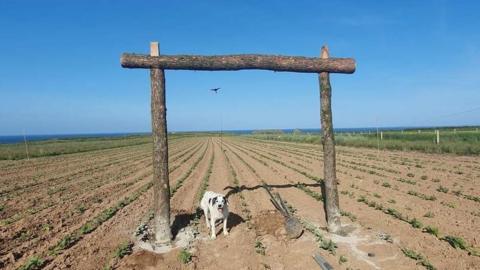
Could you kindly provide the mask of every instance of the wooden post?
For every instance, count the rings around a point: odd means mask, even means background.
[[[440,142],[440,137],[439,130],[436,130],[436,144],[439,144]]]
[[[166,244],[170,243],[172,236],[170,225],[170,191],[169,182],[168,159],[167,124],[166,115],[165,82],[164,70],[157,68],[150,69],[151,85],[151,114],[152,126],[153,148],[153,158],[154,204],[154,222],[155,244]],[[150,56],[159,56],[159,49],[158,42],[150,42]]]
[[[380,140],[383,140],[383,131],[380,131]]]
[[[335,148],[334,136],[332,120],[331,97],[331,87],[328,72],[322,72],[319,75],[321,110],[321,123],[323,134],[324,169],[324,179],[322,188],[324,197],[324,208],[326,213],[328,230],[331,232],[337,232],[341,227],[339,205],[339,200],[337,186],[336,171]],[[321,58],[325,59],[329,57],[328,47],[323,46],[321,52]]]
[[[212,56],[190,55],[177,55],[167,56],[159,54],[158,43],[151,42],[151,55],[122,54],[121,59],[121,66],[127,68],[147,68],[151,70],[151,83],[152,97],[151,102],[153,147],[154,201],[155,220],[154,218],[155,242],[160,243],[170,242],[172,236],[170,226],[170,194],[168,174],[168,151],[165,96],[165,82],[164,69],[179,70],[230,70],[257,69],[306,73],[319,73],[321,105],[321,121],[323,133],[324,165],[324,174],[325,180],[322,186],[322,190],[325,200],[324,206],[329,230],[336,233],[340,228],[340,216],[335,163],[335,151],[331,104],[331,88],[329,80],[329,73],[353,73],[355,69],[355,60],[350,58],[329,58],[327,48],[323,46],[320,58],[314,58],[291,56],[250,54],[246,55],[216,55]]]

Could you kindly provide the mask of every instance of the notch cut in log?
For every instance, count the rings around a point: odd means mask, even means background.
[[[265,55],[252,54],[236,55],[203,56],[195,55],[166,55],[154,56],[124,53],[121,57],[121,65],[125,68],[153,68],[177,70],[232,71],[247,69],[256,69],[287,72],[314,73],[328,72],[331,73],[353,73],[355,70],[355,60],[351,58],[330,58],[326,59],[295,56]]]

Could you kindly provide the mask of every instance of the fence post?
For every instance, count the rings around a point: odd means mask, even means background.
[[[381,131],[380,134],[380,140],[383,140],[383,131]]]
[[[153,178],[154,200],[153,204],[154,208],[154,222],[155,244],[166,244],[170,243],[172,236],[170,225],[170,191],[169,182],[168,159],[167,124],[166,115],[165,82],[164,70],[157,68],[150,69],[151,85],[151,114],[152,126],[153,148]],[[150,56],[159,56],[159,49],[158,42],[150,42]]]
[[[436,130],[436,144],[439,144],[440,142],[440,137],[439,130]]]
[[[25,130],[23,130],[23,133],[25,148],[27,160],[29,160],[29,154],[28,145],[26,137]]]
[[[331,97],[331,87],[328,72],[323,72],[319,74],[320,93],[321,113],[321,125],[323,133],[324,170],[324,179],[322,187],[324,202],[324,207],[326,214],[328,231],[332,232],[336,232],[341,228],[340,217],[338,192],[337,187],[336,170],[335,149],[334,134],[332,120]],[[323,45],[321,52],[321,58],[328,58],[329,56],[328,48]]]

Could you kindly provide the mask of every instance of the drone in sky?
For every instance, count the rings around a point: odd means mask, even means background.
[[[219,90],[222,88],[213,88],[211,89],[210,90],[210,91],[214,91],[216,95],[218,91]]]

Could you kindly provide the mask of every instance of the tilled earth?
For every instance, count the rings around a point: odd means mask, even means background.
[[[15,269],[38,259],[42,268],[51,269],[288,269],[320,269],[311,256],[317,252],[336,269],[434,269],[479,269],[480,259],[478,255],[480,223],[479,195],[480,158],[395,151],[381,151],[359,148],[337,147],[337,173],[343,224],[355,229],[346,236],[331,235],[326,230],[320,186],[323,175],[323,154],[319,145],[266,141],[240,137],[200,137],[170,140],[170,180],[172,192],[172,220],[177,230],[190,224],[201,233],[189,250],[193,255],[190,263],[182,263],[179,259],[180,248],[161,255],[139,250],[134,245],[132,254],[118,252],[132,240],[139,225],[151,217],[152,177],[150,144],[19,161],[0,161],[0,268]],[[217,239],[210,241],[203,217],[193,220],[204,185],[210,190],[225,194],[229,199],[231,216],[228,236],[223,236],[219,225]],[[280,194],[307,229],[298,240],[286,239],[282,221],[262,187],[263,182]],[[465,249],[453,247],[447,240],[453,237],[462,238]]]

